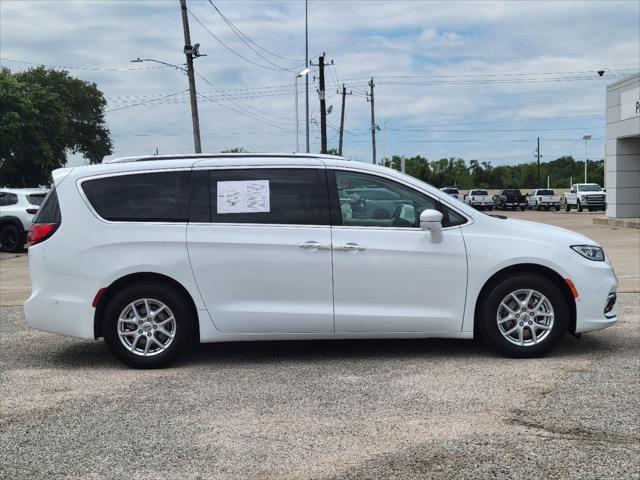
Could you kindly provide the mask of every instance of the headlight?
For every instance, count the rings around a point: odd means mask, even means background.
[[[597,261],[604,261],[605,259],[604,251],[601,247],[586,245],[575,245],[570,247],[584,257],[590,260]]]

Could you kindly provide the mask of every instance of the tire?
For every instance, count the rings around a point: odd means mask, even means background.
[[[25,232],[14,224],[5,224],[0,230],[0,247],[4,252],[16,253],[22,250],[24,246],[26,238],[25,237]]]
[[[583,206],[582,206],[580,201],[578,199],[577,204],[577,210],[578,212],[582,212],[583,210]]]
[[[565,210],[566,212],[570,212],[571,211],[571,207],[570,204],[566,203],[565,204]]]
[[[526,207],[520,207],[521,212],[522,211],[525,211],[526,209]],[[514,209],[515,211],[515,208]]]
[[[489,211],[493,211],[494,207],[492,206],[488,206],[490,207],[487,207]]]
[[[164,367],[174,361],[193,339],[195,319],[187,302],[182,295],[170,287],[160,283],[145,282],[130,285],[117,292],[109,302],[105,309],[102,321],[102,331],[105,342],[110,351],[122,362],[130,367],[143,369]],[[155,314],[152,318],[147,317],[147,303],[151,312]],[[137,321],[118,322],[121,317]],[[149,351],[145,354],[147,343]],[[131,308],[135,304],[136,312]],[[165,307],[160,309],[161,304]]]
[[[560,211],[560,207],[561,209],[560,205],[557,205],[553,208],[555,208],[555,211]]]
[[[515,358],[531,358],[545,355],[556,346],[568,329],[569,321],[569,310],[566,299],[560,289],[550,280],[537,274],[514,274],[501,281],[489,293],[479,312],[480,316],[477,325],[484,340],[504,356]],[[514,293],[518,299],[525,300],[529,291],[533,291],[524,321],[520,319],[506,320],[508,312],[502,305],[505,301],[512,310],[518,305],[510,294]],[[536,301],[541,301],[542,308],[539,316],[530,317],[527,312],[530,312]],[[536,332],[537,342],[533,341],[532,331]],[[499,316],[503,318],[500,328],[498,321]],[[515,332],[507,335],[512,328],[516,328]],[[523,315],[521,310],[517,315]]]

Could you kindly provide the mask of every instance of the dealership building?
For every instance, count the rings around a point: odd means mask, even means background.
[[[607,207],[606,216],[612,218],[640,218],[640,74],[616,82],[607,86],[606,103],[607,138],[605,150],[605,184],[607,191]]]

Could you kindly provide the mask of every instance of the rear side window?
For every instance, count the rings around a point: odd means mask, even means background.
[[[43,201],[37,214],[32,223],[61,223],[61,212],[57,194],[55,188],[52,188],[43,200]]]
[[[42,204],[46,196],[46,192],[41,194],[31,194],[26,196],[29,204],[39,206]]]
[[[0,206],[8,206],[13,205],[18,203],[18,198],[16,194],[10,193],[4,193],[4,192],[0,194]]]
[[[223,169],[210,171],[210,220],[215,223],[239,223],[305,225],[328,225],[330,221],[330,211],[325,169],[310,168],[306,169],[272,168],[274,169]]]
[[[190,181],[191,174],[188,170],[177,172],[162,172],[131,174],[89,180],[82,183],[82,187],[87,198],[94,209],[103,218],[110,221],[148,222],[186,222],[188,218]]]

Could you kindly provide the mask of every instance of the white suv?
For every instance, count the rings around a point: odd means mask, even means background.
[[[30,232],[29,257],[33,291],[25,306],[26,319],[33,328],[88,339],[103,337],[115,356],[134,368],[166,365],[192,341],[211,342],[254,340],[441,337],[467,339],[479,334],[503,354],[515,357],[539,356],[551,350],[566,332],[579,333],[605,328],[616,322],[615,304],[617,279],[599,244],[577,233],[540,224],[485,215],[418,180],[390,169],[327,156],[272,154],[213,155],[129,158],[106,164],[53,171],[55,189],[49,194]],[[387,191],[384,202],[366,192]],[[387,219],[374,214],[379,208],[391,209]]]
[[[47,190],[37,189],[18,189],[0,188],[0,248],[5,251],[12,252],[17,252],[23,248],[26,241],[27,231],[32,221],[47,193]]]

